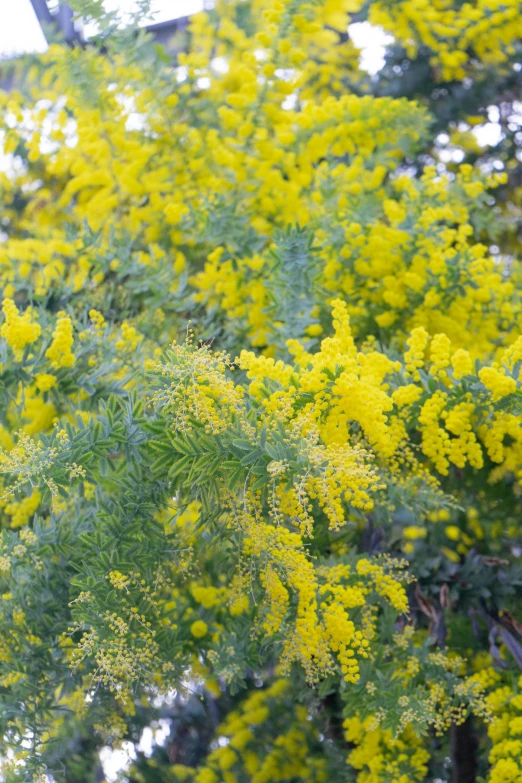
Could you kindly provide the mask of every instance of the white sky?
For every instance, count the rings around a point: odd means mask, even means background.
[[[31,4],[30,0],[0,0],[0,57],[11,56],[25,52],[45,51],[46,47],[46,42]],[[195,13],[203,8],[203,0],[152,0],[151,6],[155,12],[152,22],[159,22]],[[133,5],[132,0],[106,0],[104,4],[110,11],[119,8],[124,10],[131,9]]]
[[[24,52],[44,51],[47,46],[42,31],[29,0],[0,0],[0,57],[10,56]]]
[[[153,23],[157,23],[175,18],[192,14],[202,10],[204,4],[203,0],[151,0],[151,9],[154,15],[149,21]],[[107,10],[119,10],[123,11],[132,9],[134,5],[133,0],[104,0],[104,5]]]
[[[368,22],[361,22],[349,25],[349,31],[350,37],[354,44],[361,50],[360,65],[362,70],[365,70],[372,75],[377,73],[384,66],[386,46],[394,41],[392,36],[379,27],[373,26]]]

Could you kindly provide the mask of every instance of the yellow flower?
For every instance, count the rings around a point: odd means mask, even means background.
[[[35,342],[41,334],[41,326],[31,320],[31,312],[29,308],[20,316],[18,309],[12,299],[7,298],[2,302],[2,307],[5,318],[5,322],[0,329],[0,335],[5,338],[8,344],[15,350],[21,350],[28,344]]]
[[[196,638],[201,638],[208,633],[208,627],[206,623],[202,620],[198,620],[192,623],[190,630],[192,635]]]
[[[71,350],[73,343],[73,325],[70,317],[61,312],[57,320],[56,327],[53,333],[53,340],[45,355],[50,359],[52,366],[56,369],[68,367],[72,367],[75,362],[76,358]]]

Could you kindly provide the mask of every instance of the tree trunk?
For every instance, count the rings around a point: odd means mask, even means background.
[[[477,747],[478,743],[473,730],[473,723],[471,717],[468,717],[466,721],[459,726],[452,726],[451,733],[452,783],[475,783],[477,771]]]

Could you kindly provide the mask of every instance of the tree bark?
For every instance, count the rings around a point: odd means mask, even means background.
[[[473,728],[472,718],[468,717],[466,721],[459,726],[452,726],[450,735],[452,770],[452,783],[475,783],[477,771],[477,740]]]

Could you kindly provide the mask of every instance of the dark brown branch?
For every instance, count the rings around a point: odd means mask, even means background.
[[[452,783],[475,783],[477,772],[477,753],[478,743],[474,731],[472,718],[468,717],[464,723],[458,726],[452,726],[450,734],[451,755],[452,765]]]

